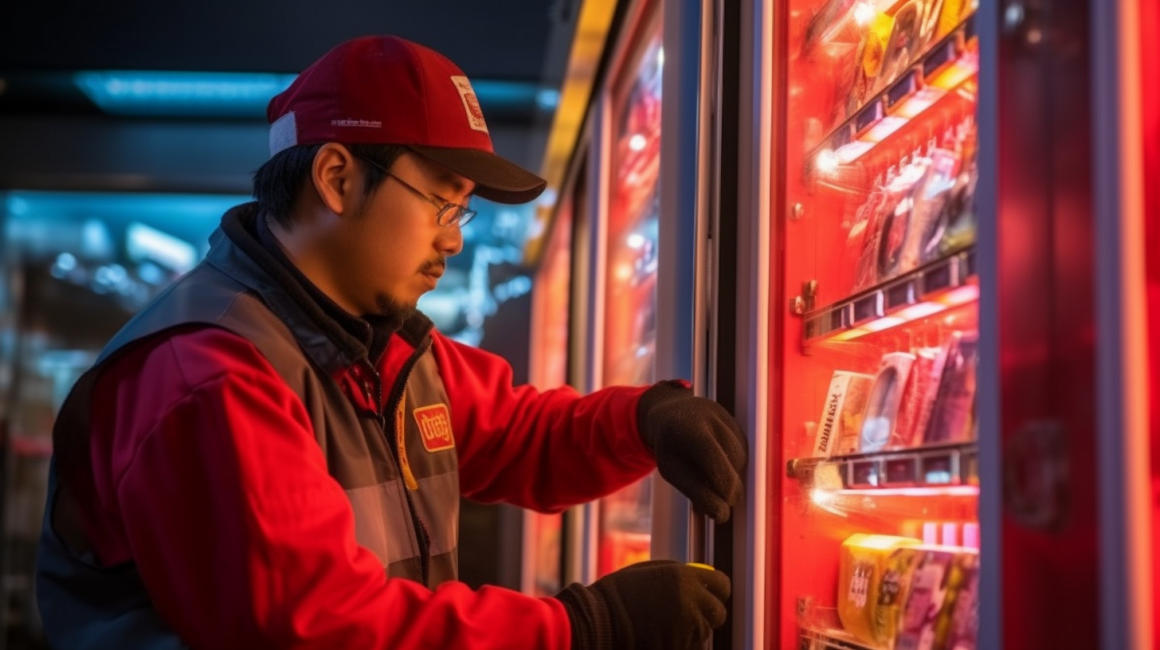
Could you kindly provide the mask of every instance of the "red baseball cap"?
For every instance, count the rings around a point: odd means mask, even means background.
[[[268,105],[271,156],[291,146],[331,142],[347,144],[363,143],[404,145],[426,158],[476,183],[476,195],[499,203],[516,204],[533,200],[543,192],[547,181],[494,153],[488,129],[474,91],[462,70],[444,56],[428,48],[395,36],[365,36],[341,43],[303,71],[287,89],[273,98]]]

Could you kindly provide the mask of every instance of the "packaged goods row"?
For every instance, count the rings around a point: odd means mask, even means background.
[[[876,375],[836,369],[833,374],[816,428],[812,457],[826,457],[917,447],[925,445],[975,440],[975,370],[978,351],[978,334],[973,331],[956,331],[939,348],[924,347],[908,352],[889,352],[882,357]]]

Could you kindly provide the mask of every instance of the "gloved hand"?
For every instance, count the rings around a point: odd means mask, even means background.
[[[726,409],[712,400],[695,396],[683,381],[666,381],[655,384],[641,396],[637,410],[638,426],[645,444],[654,454],[660,475],[691,500],[695,511],[711,517],[718,522],[726,522],[730,516],[730,509],[736,504],[743,492],[743,474],[747,459],[747,441],[739,424]]]
[[[725,604],[730,595],[731,581],[724,573],[668,560],[655,560],[632,565],[603,577],[587,587],[577,583],[571,585],[556,596],[563,604],[571,621],[573,650],[680,650],[700,648],[708,640],[711,630],[724,624],[727,612]]]

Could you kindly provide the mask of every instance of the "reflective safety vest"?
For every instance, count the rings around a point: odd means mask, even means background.
[[[79,379],[63,406],[54,428],[54,452],[37,565],[37,598],[46,632],[54,648],[107,648],[110,639],[118,639],[119,647],[168,649],[183,647],[154,610],[134,565],[98,566],[81,529],[72,495],[93,487],[69,482],[71,477],[88,475],[90,402],[94,387],[110,361],[139,341],[181,328],[199,326],[223,328],[252,342],[303,402],[330,473],[345,490],[353,508],[357,542],[379,556],[388,576],[415,580],[432,587],[457,577],[459,487],[458,460],[451,437],[448,400],[431,347],[431,321],[416,313],[395,336],[409,347],[410,354],[392,355],[399,367],[374,368],[369,360],[351,358],[350,352],[327,336],[315,319],[233,239],[244,233],[240,221],[254,218],[254,203],[227,212],[222,228],[214,232],[208,257],[133,318],[105,347],[94,366]]]

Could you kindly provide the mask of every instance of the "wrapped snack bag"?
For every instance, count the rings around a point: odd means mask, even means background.
[[[874,378],[870,375],[839,370],[834,372],[831,380],[817,428],[815,442],[812,455],[817,458],[858,452],[858,439],[867,398]]]
[[[976,373],[978,338],[977,332],[954,332],[943,348],[943,367],[937,395],[925,437],[926,443],[940,443],[966,441],[972,436],[972,418],[976,389]]]
[[[884,354],[869,397],[861,429],[860,444],[860,451],[865,452],[879,451],[887,447],[894,433],[904,390],[916,358],[914,354],[899,352]]]
[[[890,21],[889,36],[884,46],[879,66],[871,92],[876,93],[881,91],[892,81],[898,78],[907,67],[916,59],[923,44],[923,21],[925,6],[918,0],[899,0],[882,15],[889,15]]]
[[[913,546],[902,546],[894,550],[887,560],[877,595],[877,604],[872,621],[871,638],[867,640],[886,648],[891,647],[897,635],[902,612],[902,607],[906,600],[913,575],[918,554],[912,550]]]
[[[915,237],[914,221],[916,208],[921,202],[921,192],[931,168],[931,159],[919,158],[904,166],[886,186],[886,199],[883,205],[885,211],[879,231],[875,261],[876,281],[883,282],[913,269],[914,260],[907,257],[907,242]]]
[[[937,255],[946,255],[963,249],[975,243],[977,231],[977,209],[975,197],[978,177],[975,138],[973,130],[964,141],[962,155],[964,162],[957,177],[949,199],[943,207],[943,214],[940,218],[945,222],[945,228],[937,248]]]
[[[957,598],[966,582],[967,575],[966,567],[977,564],[977,550],[957,547],[922,545],[908,549],[916,554],[913,571],[899,621],[899,628],[893,644],[893,650],[947,650],[950,639],[952,616]],[[963,558],[971,555],[970,561]]]
[[[977,9],[977,0],[944,0],[935,29],[934,38],[940,39],[947,35],[969,15]]]
[[[950,613],[950,639],[947,650],[977,650],[979,561],[977,554],[966,553],[960,556],[965,577],[965,581],[955,600],[953,609]]]
[[[941,244],[946,233],[950,216],[948,209],[962,164],[955,152],[947,149],[936,149],[930,153],[930,173],[924,177],[921,189],[918,193],[914,219],[903,254],[903,267],[911,269],[916,268],[922,264],[938,259],[942,255]]]
[[[884,190],[879,189],[873,192],[867,197],[866,201],[858,210],[855,222],[848,235],[847,242],[848,255],[857,252],[850,257],[856,260],[852,291],[860,291],[870,287],[877,282],[877,256],[882,234],[882,228],[887,212],[886,202],[889,197]]]
[[[940,348],[922,348],[915,351],[915,361],[909,375],[900,406],[896,425],[888,446],[892,448],[907,448],[919,446],[923,443],[928,421],[933,410],[933,404],[937,395],[939,382],[941,377],[943,356]]]
[[[891,555],[895,549],[905,546],[921,544],[919,539],[882,535],[856,534],[846,539],[841,548],[838,590],[838,615],[846,631],[867,642],[874,642],[874,632],[882,578],[886,573]]]

